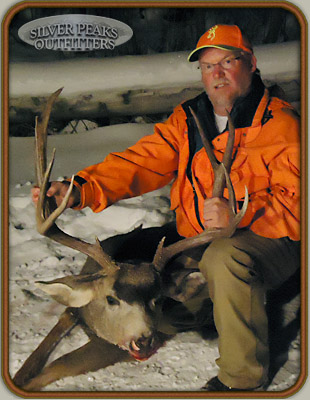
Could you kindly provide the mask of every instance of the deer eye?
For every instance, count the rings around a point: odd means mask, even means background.
[[[120,304],[119,300],[111,296],[107,296],[106,298],[109,305],[114,306],[114,305],[118,305]]]
[[[148,303],[151,310],[154,311],[159,304],[160,304],[160,299],[156,298],[154,298]]]
[[[153,299],[148,303],[151,310],[154,310],[156,306],[156,299]]]

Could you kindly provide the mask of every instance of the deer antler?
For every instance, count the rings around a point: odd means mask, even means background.
[[[214,184],[212,193],[213,197],[223,197],[224,186],[227,185],[229,196],[230,219],[228,227],[224,228],[210,228],[195,236],[181,240],[169,246],[164,247],[164,237],[159,244],[153,260],[153,265],[160,271],[167,263],[171,259],[178,254],[188,249],[212,242],[213,240],[224,237],[231,237],[237,228],[247,209],[248,205],[248,191],[245,186],[245,198],[241,211],[237,213],[235,194],[229,175],[232,162],[233,147],[234,147],[235,132],[232,120],[230,114],[227,112],[229,128],[229,134],[222,162],[219,162],[216,158],[209,142],[204,133],[199,120],[194,111],[190,108],[192,114],[198,129],[204,147],[211,163],[212,168],[214,172]]]
[[[55,222],[65,209],[68,203],[73,187],[73,176],[67,192],[60,206],[56,207],[55,203],[52,198],[46,196],[49,185],[49,180],[54,161],[55,153],[54,148],[52,158],[47,168],[46,156],[47,128],[49,119],[52,108],[57,98],[62,91],[62,87],[50,96],[40,118],[36,118],[35,137],[36,135],[36,169],[37,181],[40,188],[40,193],[36,211],[37,229],[39,233],[59,243],[79,251],[95,260],[103,269],[108,274],[115,272],[118,268],[108,255],[103,250],[97,238],[95,244],[90,244],[79,239],[71,236],[59,229]]]

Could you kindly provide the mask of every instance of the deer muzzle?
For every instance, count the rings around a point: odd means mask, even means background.
[[[132,357],[139,361],[144,361],[148,359],[157,352],[159,348],[163,346],[165,342],[165,338],[164,335],[158,332],[156,332],[151,335],[152,336],[146,337],[143,336],[136,340],[131,340],[128,347],[128,351]]]

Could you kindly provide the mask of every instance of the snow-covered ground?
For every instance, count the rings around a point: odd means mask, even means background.
[[[10,150],[10,165],[12,169],[10,177],[10,225],[9,229],[10,249],[10,279],[9,283],[10,295],[10,372],[12,377],[27,358],[54,325],[64,308],[49,298],[33,285],[35,280],[48,280],[69,274],[78,274],[85,260],[85,256],[42,237],[36,232],[34,208],[30,198],[30,189],[33,182],[32,138],[12,138]],[[195,332],[180,333],[146,362],[120,363],[102,370],[73,378],[66,378],[45,387],[50,391],[197,391],[211,378],[217,374],[217,367],[215,361],[218,356],[217,339],[205,340]],[[66,226],[66,232],[92,242],[96,235],[101,239],[120,233],[128,232],[142,223],[144,227],[159,226],[172,219],[173,215],[169,208],[169,186],[158,191],[133,199],[122,201],[99,214],[94,214],[89,208],[78,212],[68,209],[60,218],[60,226]],[[58,153],[56,164],[56,177],[62,177],[100,160],[111,148],[120,149],[147,132],[151,132],[152,126],[135,124],[109,127],[75,135],[52,136],[50,141],[57,141]],[[268,390],[273,391],[281,391],[291,388],[297,380],[300,372],[300,338],[297,332],[290,341],[288,353],[283,350],[283,365],[277,372]],[[86,341],[86,335],[77,327],[58,347],[53,358],[80,346]],[[285,305],[285,325],[294,320],[299,306],[299,296]],[[71,146],[74,139],[79,143],[80,155]],[[135,132],[134,138],[128,132]]]

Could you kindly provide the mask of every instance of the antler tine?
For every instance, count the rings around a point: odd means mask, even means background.
[[[235,215],[237,210],[235,193],[230,177],[228,173],[224,164],[222,162],[221,166],[224,172],[225,176],[226,185],[228,189],[228,200],[230,208],[228,208],[232,211],[232,215],[230,216],[234,216]]]
[[[228,119],[228,123],[229,133],[226,148],[224,154],[222,163],[223,163],[227,172],[230,173],[231,165],[232,165],[233,157],[232,157],[234,145],[235,137],[235,130],[232,119],[230,114],[227,109],[226,111]]]
[[[48,99],[45,107],[40,117],[36,117],[35,137],[36,151],[36,169],[37,183],[40,188],[42,184],[47,163],[46,159],[47,147],[47,129],[50,116],[53,106],[58,96],[62,92],[63,88],[60,88],[51,95]]]
[[[225,185],[225,175],[220,162],[216,158],[213,152],[211,145],[207,139],[205,135],[200,122],[196,114],[190,106],[190,110],[197,126],[202,142],[207,154],[211,164],[214,174],[214,183],[212,197],[222,197]],[[230,115],[228,111],[227,112],[229,128],[229,132],[228,139],[222,162],[229,174],[232,162],[232,156],[234,144],[235,136],[235,132],[232,120]]]
[[[43,235],[47,234],[50,228],[52,227],[56,220],[63,212],[65,210],[69,200],[74,184],[74,175],[73,175],[67,192],[60,205],[51,213],[45,218],[43,214],[41,213],[45,210],[44,209],[41,205],[45,206],[44,205],[46,201],[46,197],[44,194],[43,196],[44,192],[42,189],[42,195],[40,192],[38,203],[37,212],[40,214],[39,219],[41,215],[41,222],[37,227],[39,233]],[[46,183],[45,186],[47,186]]]
[[[248,206],[249,200],[248,190],[246,186],[245,187],[245,192],[244,201],[241,210],[237,214],[237,210],[235,194],[231,180],[224,165],[222,164],[224,171],[226,180],[226,184],[228,189],[229,195],[229,202],[230,208],[232,212],[231,219],[233,219],[235,224],[235,229],[245,214],[246,211]]]
[[[157,270],[161,270],[165,265],[168,260],[165,256],[164,245],[164,244],[166,237],[163,237],[159,243],[156,250],[152,263],[155,267]],[[167,249],[166,247],[165,251]]]
[[[49,184],[49,181],[55,157],[55,148],[48,167],[46,167],[46,158],[47,128],[50,115],[53,105],[62,90],[63,89],[59,89],[49,97],[45,108],[40,119],[36,117],[36,127],[35,131],[36,137],[36,171],[38,183],[41,189],[37,206],[36,216],[37,220],[37,229],[39,233],[59,243],[79,251],[95,260],[103,268],[105,273],[110,274],[116,271],[118,268],[108,255],[104,252],[98,239],[94,245],[83,241],[78,238],[71,236],[59,229],[55,223],[56,219],[62,214],[66,207],[73,189],[73,182],[74,176],[72,176],[71,183],[63,200],[59,207],[56,207],[52,198],[46,196]]]
[[[166,247],[162,247],[160,243],[157,249],[153,260],[153,264],[158,271],[161,271],[165,266],[171,259],[180,253],[192,248],[198,247],[211,242],[217,238],[224,237],[224,233],[222,229],[212,228],[213,229],[208,229],[197,235],[193,237],[186,238],[177,242]]]
[[[189,107],[191,113],[193,117],[199,132],[203,145],[205,149],[214,171],[215,172],[218,167],[219,163],[214,154],[211,146],[205,135],[200,122],[196,114],[193,109]]]

